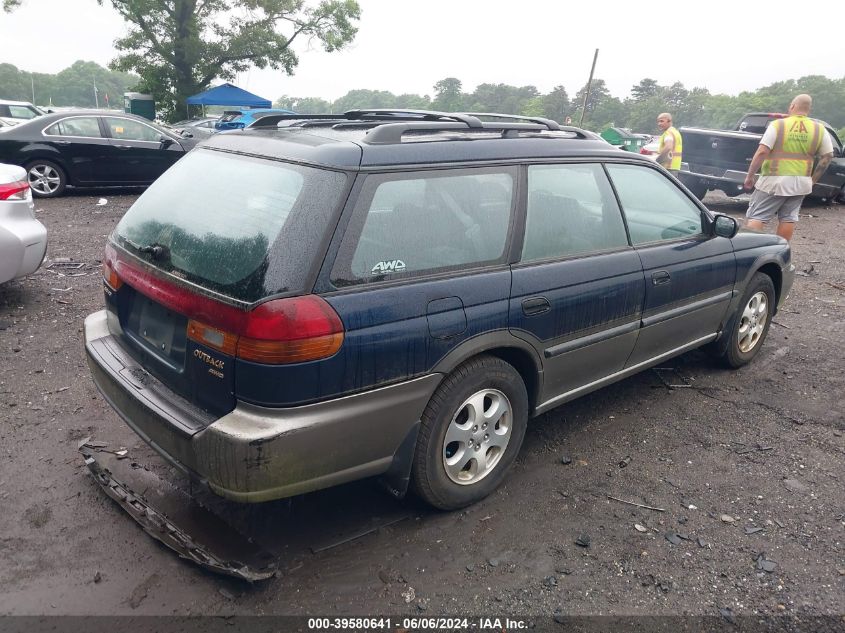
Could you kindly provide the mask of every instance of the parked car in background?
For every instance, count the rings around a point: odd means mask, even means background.
[[[294,495],[365,477],[381,476],[393,494],[402,495],[409,486],[437,508],[456,509],[479,500],[495,490],[518,455],[529,418],[704,344],[730,367],[749,363],[762,347],[773,316],[790,291],[794,273],[789,244],[779,236],[738,231],[736,219],[711,212],[660,166],[634,153],[618,151],[592,134],[544,119],[429,112],[373,110],[311,116],[281,129],[274,125],[214,135],[171,169],[135,202],[107,240],[103,262],[105,309],[88,316],[83,329],[87,359],[96,385],[131,428],[186,473],[224,497],[240,502],[258,502]]]
[[[198,140],[182,137],[139,116],[112,111],[80,110],[43,115],[0,133],[0,161],[21,166],[27,170],[29,183],[35,197],[53,197],[61,195],[67,187],[147,186],[151,183],[196,144]]]
[[[201,118],[185,120],[170,124],[166,126],[180,134],[182,137],[202,139],[209,137],[216,132],[215,124],[219,119],[219,117],[206,117]]]
[[[0,118],[9,125],[14,125],[45,114],[46,113],[31,103],[18,101],[0,100]]]
[[[294,112],[286,109],[241,109],[225,111],[218,121],[215,124],[215,128],[220,131],[225,130],[242,129],[248,127],[257,120],[268,115],[281,114],[295,114]]]
[[[22,167],[0,163],[0,284],[32,273],[41,265],[45,255],[47,244],[47,229],[35,218],[33,201],[26,171]]]

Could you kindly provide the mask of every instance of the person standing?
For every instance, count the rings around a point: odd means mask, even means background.
[[[668,113],[660,113],[657,119],[657,125],[662,133],[660,137],[658,152],[656,159],[658,163],[675,175],[680,171],[682,159],[682,138],[680,133],[673,125],[672,115]]]
[[[812,98],[807,94],[800,94],[791,101],[786,118],[776,120],[769,124],[752,159],[744,183],[745,190],[753,191],[746,217],[748,229],[762,230],[776,213],[778,217],[777,234],[789,241],[792,237],[804,197],[812,191],[813,186],[824,173],[833,157],[833,146],[830,137],[822,124],[808,117],[812,106]],[[757,178],[757,170],[762,174]]]

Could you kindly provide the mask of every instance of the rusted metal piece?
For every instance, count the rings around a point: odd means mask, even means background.
[[[79,448],[86,465],[103,491],[134,519],[148,534],[184,558],[216,573],[236,577],[252,582],[268,579],[276,575],[277,570],[273,555],[240,534],[214,514],[191,502],[187,495],[173,488],[165,488],[160,480],[147,471],[137,471],[153,481],[140,482],[167,507],[171,517],[151,505],[145,496],[135,493],[130,486],[118,480],[112,472],[126,462],[117,462],[118,456],[108,452],[100,452],[83,443]]]

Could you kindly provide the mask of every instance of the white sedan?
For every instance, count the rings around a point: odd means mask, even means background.
[[[45,256],[47,244],[47,230],[35,217],[33,201],[26,172],[22,167],[0,163],[0,283],[30,274],[37,270]]]

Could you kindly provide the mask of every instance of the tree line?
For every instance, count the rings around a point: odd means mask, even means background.
[[[108,106],[123,109],[123,94],[139,83],[140,77],[127,73],[111,71],[95,63],[80,60],[56,74],[32,73],[20,70],[12,64],[0,63],[0,98],[19,101],[34,101],[39,106],[81,107],[92,108],[99,104],[102,109]]]
[[[706,88],[686,88],[680,81],[668,86],[660,85],[655,79],[645,78],[632,86],[630,96],[622,99],[610,94],[604,80],[594,79],[584,112],[583,127],[597,131],[612,127],[622,127],[645,133],[656,131],[656,116],[665,111],[672,113],[676,125],[731,129],[746,112],[785,112],[792,98],[805,91],[814,98],[813,116],[826,121],[842,133],[845,129],[845,79],[832,79],[819,75],[810,76],[777,82],[754,91],[744,91],[737,95],[713,94]],[[587,86],[582,86],[571,98],[564,86],[557,86],[544,95],[534,86],[516,86],[486,83],[478,85],[472,92],[464,92],[462,82],[456,78],[446,78],[433,85],[433,95],[402,94],[396,95],[388,91],[360,89],[352,90],[333,102],[316,97],[298,97],[284,96],[275,101],[274,106],[291,109],[299,113],[323,113],[365,108],[398,108],[429,109],[451,112],[495,112],[545,117],[561,122],[570,116],[574,125],[581,120]]]

